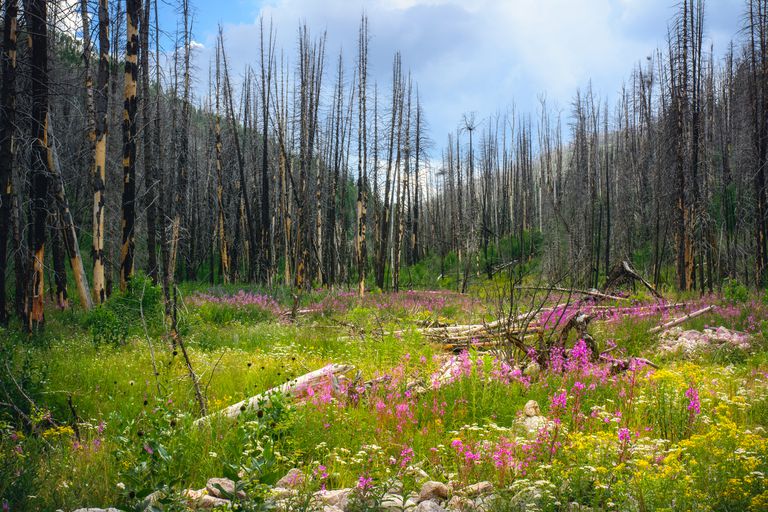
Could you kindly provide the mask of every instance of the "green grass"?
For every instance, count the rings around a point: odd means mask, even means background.
[[[237,423],[217,419],[206,429],[191,425],[200,413],[180,350],[166,336],[157,296],[144,304],[147,338],[134,289],[88,316],[75,309],[49,314],[45,333],[29,339],[10,330],[0,335],[2,352],[15,379],[41,409],[29,410],[32,425],[19,423],[6,408],[0,418],[0,495],[14,509],[70,509],[82,506],[133,506],[151,490],[201,488],[209,477],[245,474],[254,495],[295,465],[312,474],[322,463],[329,476],[313,479],[307,490],[324,483],[330,487],[354,486],[360,475],[370,475],[378,485],[393,477],[409,480],[405,470],[417,465],[434,479],[470,482],[488,479],[499,485],[510,504],[526,489],[551,485],[538,493],[603,509],[636,503],[641,496],[650,509],[703,503],[702,510],[760,509],[763,497],[754,472],[765,472],[768,453],[768,358],[763,335],[757,330],[753,352],[715,351],[685,357],[657,354],[657,341],[646,332],[659,318],[596,322],[589,328],[602,348],[615,340],[621,353],[646,357],[660,363],[661,370],[596,374],[543,372],[528,383],[519,379],[505,384],[492,376],[497,364],[491,355],[471,354],[468,372],[442,388],[413,397],[406,393],[405,382],[419,378],[428,384],[446,356],[413,329],[427,322],[474,322],[494,317],[493,308],[466,297],[374,295],[364,300],[322,293],[307,295],[305,304],[336,304],[292,321],[259,308],[188,302],[180,314],[180,330],[212,412],[332,362],[352,363],[366,380],[388,372],[394,378],[355,400],[321,400],[322,389],[304,406],[277,400],[262,417],[247,413]],[[561,420],[552,440],[526,440],[519,426],[520,412],[528,400],[537,400],[544,415]],[[529,462],[524,470],[500,471],[491,460],[504,439],[533,451],[552,446],[554,453]],[[748,329],[759,303],[743,302],[729,313],[707,315],[686,324],[685,328],[703,328],[706,324]],[[470,464],[450,445],[457,439],[481,455],[482,463]],[[198,292],[225,294],[240,289],[185,285],[185,299]],[[620,425],[638,433],[625,453],[616,436]],[[693,386],[701,398],[701,415],[691,415],[686,391]],[[3,387],[26,411],[30,408],[9,378],[3,378]],[[568,393],[567,411],[559,412],[551,403],[561,389]],[[715,438],[732,450],[707,452],[705,446]],[[738,495],[722,491],[729,479],[738,479]],[[709,464],[717,474],[699,472],[697,464]],[[277,294],[281,306],[288,308],[292,298]],[[400,465],[407,450],[413,450],[413,458]],[[105,320],[103,310],[115,313]]]

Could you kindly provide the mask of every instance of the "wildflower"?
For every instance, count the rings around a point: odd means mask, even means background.
[[[686,389],[685,395],[689,400],[688,409],[692,415],[698,415],[701,413],[700,404],[699,394],[697,389],[691,384],[687,390]]]
[[[365,491],[373,487],[373,483],[372,485],[373,479],[370,477],[366,477],[365,475],[361,475],[358,479],[357,488],[362,491]]]
[[[552,409],[565,408],[567,404],[567,394],[565,390],[563,390],[559,393],[555,394],[552,398],[551,405]]]
[[[631,435],[629,429],[624,427],[625,428],[620,428],[618,432],[618,438],[620,442],[625,443],[630,441],[631,437]]]
[[[414,454],[413,449],[409,447],[404,447],[400,454],[400,466],[404,468],[408,465],[413,458]]]
[[[147,454],[151,455],[150,456],[154,454],[154,451],[152,447],[145,443],[143,447],[143,448]]]

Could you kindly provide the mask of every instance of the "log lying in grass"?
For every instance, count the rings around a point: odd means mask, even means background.
[[[330,380],[353,369],[353,365],[339,364],[331,364],[322,368],[303,375],[281,385],[270,389],[260,394],[237,403],[215,413],[200,418],[193,423],[197,425],[207,424],[215,417],[222,417],[232,419],[237,418],[241,412],[257,410],[262,405],[267,402],[276,394],[280,394],[288,396],[297,396],[309,387],[328,382]]]
[[[566,293],[574,295],[582,295],[589,296],[605,300],[611,300],[622,301],[631,300],[630,298],[617,296],[604,293],[597,290],[591,290],[571,289],[559,287],[546,287],[524,286],[518,286],[517,289],[524,290],[555,291],[554,292]]]
[[[715,309],[715,305],[709,305],[709,306],[686,315],[672,320],[664,324],[657,326],[653,328],[648,331],[649,334],[655,334],[665,330],[683,323],[689,320],[697,317],[707,313]]]

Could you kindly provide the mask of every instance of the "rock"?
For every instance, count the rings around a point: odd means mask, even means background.
[[[534,417],[541,416],[541,411],[538,402],[534,400],[529,400],[525,405],[523,411],[526,417]]]
[[[74,512],[122,512],[121,510],[114,508],[110,507],[108,508],[80,508],[75,510]]]
[[[191,504],[195,503],[199,500],[207,493],[207,489],[201,489],[197,490],[191,489],[187,489],[182,492],[182,496],[187,502]]]
[[[234,481],[226,478],[212,478],[207,481],[206,488],[209,494],[215,497],[222,498],[226,498],[233,495],[235,492],[236,485]],[[247,496],[245,494],[241,489],[237,493],[237,497],[243,499]],[[220,486],[224,493],[220,489],[216,486]]]
[[[491,493],[493,490],[493,483],[486,481],[476,483],[467,486],[462,490],[462,494],[468,497],[475,497],[480,496]]]
[[[228,500],[205,494],[194,504],[195,508],[200,509],[211,509],[219,507],[229,507],[232,503]]]
[[[305,481],[305,477],[304,473],[300,470],[296,468],[292,468],[290,471],[275,484],[275,487],[279,487],[291,489],[299,488],[303,485]]]
[[[446,512],[446,509],[441,506],[435,502],[430,500],[426,500],[419,503],[414,512]]]
[[[322,512],[344,512],[344,509],[334,506],[328,505],[323,507]]]
[[[479,497],[474,500],[474,508],[479,512],[488,512],[497,509],[496,504],[497,496],[493,494],[487,494]]]
[[[524,375],[534,378],[538,376],[541,370],[540,365],[535,361],[531,361],[525,368],[523,372]]]
[[[684,330],[679,327],[673,327],[661,333],[659,349],[663,352],[680,352],[689,355],[699,350],[706,350],[725,346],[736,349],[747,350],[751,347],[752,337],[748,334],[743,332],[730,330],[722,326],[715,328],[706,328],[702,331],[694,330]]]
[[[546,417],[542,416],[537,416],[527,417],[527,416],[522,420],[522,424],[528,434],[537,434],[542,428],[546,428],[548,425],[548,421]]]
[[[158,504],[165,496],[164,492],[158,490],[153,492],[145,497],[141,503],[138,508],[140,510],[144,510]]]
[[[335,506],[342,509],[346,507],[349,495],[352,491],[351,487],[343,489],[319,491],[314,494],[315,499],[322,505],[331,506]]]
[[[474,509],[474,503],[467,498],[460,496],[453,496],[447,503],[445,507],[448,511],[466,512]]]
[[[442,500],[446,500],[451,492],[449,488],[445,483],[434,481],[427,481],[422,486],[418,496],[418,502],[422,502],[435,499]]]
[[[380,504],[380,510],[396,510],[400,511],[405,510],[413,510],[418,504],[410,498],[406,498],[400,495],[388,493],[384,495]]]

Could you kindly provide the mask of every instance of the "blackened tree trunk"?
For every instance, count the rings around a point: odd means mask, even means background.
[[[29,243],[31,254],[28,305],[27,329],[32,330],[42,329],[44,323],[44,271],[46,232],[48,213],[48,194],[50,178],[52,174],[47,128],[49,111],[48,84],[49,86],[48,67],[47,0],[30,0],[26,6],[26,12],[31,50],[32,137],[33,141],[30,186],[31,228],[29,232]]]
[[[358,150],[357,207],[357,235],[356,239],[358,280],[358,292],[361,298],[365,292],[365,287],[367,260],[366,227],[367,221],[367,130],[366,107],[368,43],[368,20],[364,15],[361,20],[359,39],[358,72],[358,98],[359,102],[358,121]]]
[[[220,107],[221,87],[221,78],[220,61],[222,48],[221,50],[220,40],[217,44],[216,61],[215,108],[214,133],[216,180],[217,220],[217,230],[219,242],[219,248],[221,272],[222,279],[225,284],[229,283],[231,277],[230,273],[229,248],[227,240],[226,225],[226,210],[224,200],[224,190],[221,123]]]
[[[158,282],[157,239],[157,168],[154,162],[153,139],[152,132],[156,125],[151,122],[151,106],[149,73],[150,69],[149,64],[150,0],[145,1],[140,29],[142,88],[142,119],[144,133],[142,137],[144,170],[145,196],[144,204],[146,212],[147,246],[147,272],[155,284]]]
[[[269,106],[271,98],[271,87],[274,53],[274,39],[271,25],[270,27],[265,58],[265,49],[263,19],[260,21],[261,91],[262,123],[261,193],[260,218],[261,216],[260,227],[261,231],[259,239],[261,244],[259,256],[259,276],[270,284],[272,280],[272,256],[273,252],[272,241],[272,228],[270,213],[269,141],[268,131],[269,113]]]
[[[110,42],[109,37],[110,24],[108,0],[99,0],[98,14],[99,18],[99,59],[97,81],[94,96],[95,115],[94,120],[94,142],[91,175],[93,189],[92,240],[93,274],[93,296],[96,303],[102,303],[107,299],[106,286],[104,253],[105,233],[105,194],[108,123],[109,83],[110,74],[109,59]]]
[[[13,168],[15,157],[15,146],[14,142],[16,109],[16,65],[17,43],[17,21],[18,7],[17,0],[7,0],[5,4],[2,58],[2,88],[0,92],[0,103],[2,110],[2,121],[0,125],[0,325],[7,325],[8,319],[6,292],[7,254],[7,246],[11,229],[11,213],[13,194]]]
[[[126,21],[127,35],[125,65],[123,132],[123,178],[121,236],[120,267],[120,284],[121,290],[125,290],[130,279],[134,272],[136,176],[136,140],[137,86],[139,35],[138,31],[141,8],[141,0],[126,0]]]

